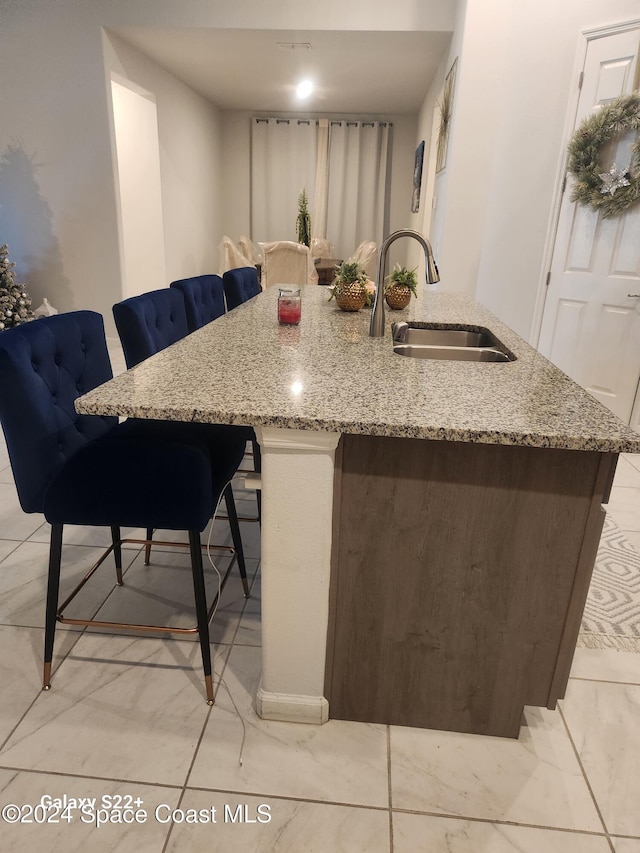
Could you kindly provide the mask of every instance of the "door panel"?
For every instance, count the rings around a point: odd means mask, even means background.
[[[592,348],[588,361],[588,368],[585,372],[588,382],[587,389],[606,405],[612,403],[617,391],[620,387],[618,366],[612,358],[602,358],[598,351],[611,352],[625,352],[635,320],[633,309],[622,309],[618,306],[608,305],[602,305],[598,325],[598,348]]]
[[[598,218],[590,215],[584,207],[574,205],[573,218],[568,243],[568,250],[565,269],[566,272],[588,272],[592,269],[594,249],[597,242],[597,233],[599,222]]]
[[[570,202],[570,178],[561,206],[539,343],[540,350],[622,419],[629,422],[640,377],[640,298],[630,294],[640,294],[640,211],[638,207],[617,217],[603,219],[600,214]],[[594,39],[588,43],[582,88],[577,109],[575,126],[579,125],[588,114],[617,97],[632,90],[640,36],[639,28]],[[601,152],[604,172],[613,162],[621,166],[628,164],[635,133],[626,133]]]
[[[574,360],[576,352],[573,341],[582,337],[582,330],[586,308],[586,303],[564,299],[560,299],[558,305],[553,333],[551,352],[548,357],[555,363],[564,365],[564,370],[571,376],[574,372]]]
[[[632,78],[635,55],[630,55],[608,62],[602,62],[600,65],[600,70],[594,103],[599,104],[605,103],[619,96],[620,93],[625,91]]]
[[[628,212],[624,218],[618,232],[616,244],[613,255],[611,275],[624,276],[629,279],[629,286],[632,290],[640,279],[640,255],[637,238],[640,233],[640,208],[636,207]]]

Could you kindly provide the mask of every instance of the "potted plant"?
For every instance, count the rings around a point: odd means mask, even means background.
[[[368,304],[369,296],[366,286],[367,277],[363,266],[354,261],[345,261],[336,267],[335,277],[331,289],[330,301],[335,297],[338,307],[345,311],[356,311]]]
[[[308,197],[304,188],[300,194],[298,200],[298,214],[296,222],[297,236],[298,242],[310,248],[311,240],[311,220],[308,208]]]
[[[385,299],[390,309],[398,310],[406,307],[409,303],[412,295],[417,296],[417,278],[416,269],[411,270],[397,263],[387,279],[384,289]]]

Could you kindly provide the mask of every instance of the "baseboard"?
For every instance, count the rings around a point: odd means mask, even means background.
[[[324,696],[309,696],[267,692],[260,686],[256,695],[256,707],[258,715],[263,719],[290,722],[296,722],[321,725],[329,720],[329,702]]]

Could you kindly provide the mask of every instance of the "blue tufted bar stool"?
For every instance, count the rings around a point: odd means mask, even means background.
[[[113,315],[124,353],[126,365],[129,369],[189,334],[186,306],[182,288],[176,286],[148,292],[122,301],[113,305]],[[248,426],[228,426],[190,423],[181,425],[183,428],[200,432],[214,447],[219,433],[231,431],[241,436],[245,442],[250,440],[252,444],[255,471],[260,473],[261,467],[260,449],[253,428]],[[231,487],[229,486],[224,495],[234,543],[242,566],[244,562],[238,519]],[[261,495],[259,489],[256,493],[259,521],[261,517]],[[150,550],[150,545],[147,549],[147,561]],[[256,274],[255,268],[251,267],[252,272]],[[148,540],[152,539],[149,531]]]
[[[257,269],[254,266],[236,268],[226,271],[223,275],[223,284],[227,307],[229,311],[237,307],[241,304],[258,295],[262,290],[258,277]]]
[[[126,366],[128,370],[189,334],[184,297],[180,289],[171,287],[149,292],[123,300],[113,306],[113,315],[124,353]],[[211,452],[215,455],[218,442],[233,435],[237,440],[246,442],[254,434],[252,428],[223,425],[174,422],[172,428],[182,433],[197,434],[208,444]],[[245,574],[245,564],[237,513],[231,485],[223,492],[234,546],[243,578]],[[146,563],[150,557],[151,544],[146,547]],[[153,531],[147,530],[147,539],[151,542]],[[245,594],[248,595],[248,587],[245,582]]]
[[[199,634],[208,703],[214,702],[208,625],[215,605],[207,607],[200,537],[242,459],[245,443],[231,432],[220,438],[214,455],[201,435],[165,426],[162,422],[134,420],[119,423],[117,418],[77,414],[74,405],[76,398],[112,377],[101,315],[87,310],[44,318],[9,329],[0,335],[0,416],[21,506],[26,513],[41,512],[51,525],[51,533],[45,627],[43,687],[49,690],[56,622],[161,631],[193,631]],[[121,539],[120,527],[188,530],[197,624],[192,630],[64,618],[64,608],[112,551],[118,584],[122,584],[121,542],[146,542]],[[64,524],[108,526],[111,531],[112,544],[62,606],[58,605]]]
[[[192,332],[223,315],[225,311],[223,280],[218,274],[207,274],[173,281],[169,288],[176,288],[182,292],[184,299],[188,329]]]
[[[164,288],[126,299],[113,306],[113,314],[123,349],[127,368],[131,368],[152,355],[169,346],[189,334],[184,296],[178,288]]]

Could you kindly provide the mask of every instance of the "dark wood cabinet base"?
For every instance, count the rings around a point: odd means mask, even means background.
[[[332,718],[518,737],[524,704],[553,707],[565,690],[604,517],[602,505],[607,499],[618,455],[522,447],[344,435],[337,452],[329,631],[327,648],[326,691]]]

